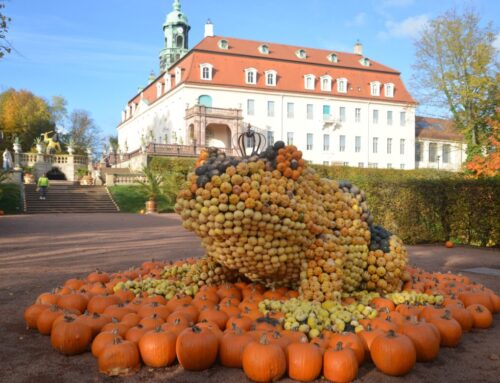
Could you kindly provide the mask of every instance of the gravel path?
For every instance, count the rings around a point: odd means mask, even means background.
[[[181,227],[179,218],[174,215],[81,214],[77,215],[25,215],[0,217],[0,345],[0,382],[16,383],[27,382],[99,382],[103,381],[148,382],[166,381],[173,382],[247,382],[242,371],[216,367],[200,373],[190,373],[177,366],[156,370],[142,368],[141,372],[128,378],[108,378],[98,373],[96,363],[90,353],[73,357],[61,356],[51,348],[49,338],[25,329],[22,317],[23,310],[41,293],[49,290],[69,278],[84,276],[97,267],[107,271],[122,270],[153,258],[173,260],[202,254],[198,239]],[[494,328],[465,335],[457,349],[441,349],[439,358],[431,364],[418,364],[405,378],[390,378],[379,373],[371,363],[365,363],[359,373],[359,382],[497,382],[500,374],[500,315],[496,315]],[[409,246],[411,263],[431,271],[448,271],[456,272],[477,267],[486,267],[500,271],[500,251],[465,247],[447,249],[441,246]],[[482,283],[500,293],[500,276],[464,272],[475,281]]]

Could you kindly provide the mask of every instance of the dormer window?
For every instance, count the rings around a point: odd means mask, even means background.
[[[175,82],[177,86],[181,81],[182,72],[181,68],[177,67],[175,70]]]
[[[269,49],[268,45],[264,44],[263,44],[259,46],[258,49],[261,54],[269,54]]]
[[[307,57],[306,51],[302,49],[300,49],[295,52],[295,53],[298,58],[302,59],[306,59]]]
[[[157,98],[159,98],[162,94],[162,84],[161,82],[157,82],[156,87],[157,94]]]
[[[340,93],[347,93],[347,79],[343,78],[339,78],[338,80],[337,78],[337,91]]]
[[[364,57],[360,59],[361,66],[362,65],[367,67],[371,65],[370,60],[366,57]]]
[[[338,62],[338,58],[336,54],[334,53],[330,53],[327,57],[327,59],[329,62],[336,63]]]
[[[202,80],[206,80],[211,81],[212,79],[212,77],[213,65],[212,65],[208,63],[205,63],[200,65],[200,77]]]
[[[370,92],[372,96],[380,96],[380,82],[376,81],[370,83]]]
[[[170,73],[167,72],[164,77],[165,85],[165,92],[169,91],[171,88],[172,87],[171,82],[171,77]]]
[[[276,81],[277,76],[277,72],[274,70],[269,70],[265,72],[266,86],[276,86],[277,80]]]
[[[384,85],[384,91],[385,97],[394,97],[394,84],[392,83],[387,83],[385,84]]]
[[[250,84],[255,85],[257,82],[257,70],[254,68],[248,68],[246,69],[245,70],[245,80],[247,84]]]
[[[322,91],[331,91],[332,87],[331,88],[332,81],[332,77],[328,75],[325,75],[320,78],[321,88]]]
[[[227,40],[223,39],[222,39],[218,41],[218,46],[220,49],[227,50],[229,49],[229,42]]]
[[[311,74],[309,74],[304,76],[304,85],[305,89],[310,90],[314,90],[315,86],[315,76]]]

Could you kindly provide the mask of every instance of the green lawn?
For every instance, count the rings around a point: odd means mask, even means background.
[[[15,184],[0,184],[0,210],[4,211],[4,213],[9,214],[17,214],[22,212],[21,205],[21,199],[19,186]]]
[[[109,187],[110,193],[122,212],[135,213],[139,213],[141,209],[145,209],[145,205],[147,198],[146,196],[139,186],[135,185],[118,185]],[[167,203],[163,198],[159,197],[157,203],[157,212],[173,212],[173,206]]]

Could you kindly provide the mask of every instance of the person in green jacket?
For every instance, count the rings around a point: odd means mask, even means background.
[[[37,185],[38,189],[40,192],[40,198],[41,200],[45,200],[46,199],[46,195],[47,189],[49,186],[49,181],[46,175],[47,174],[45,174],[40,177],[39,177]]]

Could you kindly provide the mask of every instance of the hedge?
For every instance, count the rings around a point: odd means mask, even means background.
[[[348,180],[355,184],[366,192],[368,203],[376,222],[402,238],[405,243],[409,244],[443,242],[450,239],[458,243],[482,246],[500,246],[500,179],[466,179],[462,174],[431,169],[404,170],[384,169],[365,169],[333,166],[311,165],[321,177],[339,180]],[[156,158],[151,159],[151,164],[157,168],[170,172],[174,171],[187,175],[194,165],[194,160],[179,158]]]
[[[16,214],[22,212],[21,197],[20,190],[19,186],[15,184],[6,183],[4,184],[0,184],[0,210],[7,214]]]

